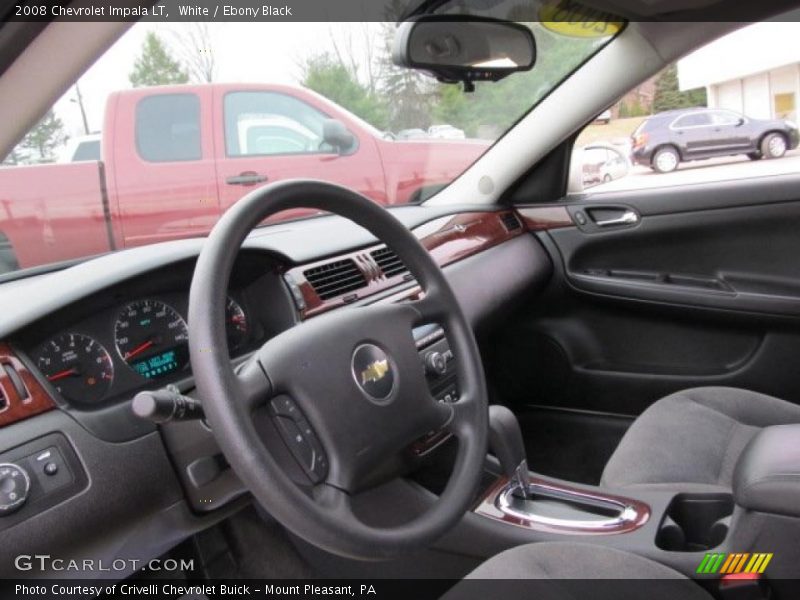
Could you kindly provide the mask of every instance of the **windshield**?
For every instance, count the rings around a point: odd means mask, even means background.
[[[0,275],[148,244],[206,235],[225,210],[257,186],[287,178],[314,178],[336,182],[387,206],[424,201],[454,180],[560,82],[611,39],[618,28],[583,36],[534,20],[536,10],[510,7],[510,16],[532,30],[539,55],[532,70],[514,74],[497,83],[479,82],[470,94],[460,85],[440,83],[427,75],[395,66],[390,58],[396,23],[299,23],[273,22],[137,23],[79,78],[3,161],[0,180]],[[277,220],[315,216],[306,210],[276,215]]]

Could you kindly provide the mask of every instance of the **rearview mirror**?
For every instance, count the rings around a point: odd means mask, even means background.
[[[354,135],[346,127],[341,121],[334,119],[326,119],[323,123],[323,141],[335,149],[338,154],[349,154],[355,149],[356,139]]]
[[[396,33],[393,51],[393,60],[396,65],[424,71],[445,83],[464,82],[466,89],[471,90],[475,81],[497,81],[515,72],[531,70],[535,62],[536,53],[534,37],[530,29],[517,23],[485,18],[456,16],[428,15],[401,24]]]

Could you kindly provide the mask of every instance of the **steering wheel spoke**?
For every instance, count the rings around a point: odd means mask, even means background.
[[[255,410],[266,405],[273,395],[273,387],[270,381],[258,360],[253,357],[236,369],[235,376],[239,391],[244,407],[251,413]]]
[[[440,322],[446,318],[446,309],[440,299],[439,294],[434,291],[424,291],[422,297],[409,303],[409,304],[417,313],[417,317],[414,324],[418,325],[430,323]]]

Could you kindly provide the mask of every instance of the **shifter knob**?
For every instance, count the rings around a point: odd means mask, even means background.
[[[526,457],[526,453],[522,435],[518,420],[511,410],[506,407],[492,404],[489,408],[489,442],[492,450],[498,459],[505,475],[519,486],[524,495],[527,495],[529,486],[529,475]]]

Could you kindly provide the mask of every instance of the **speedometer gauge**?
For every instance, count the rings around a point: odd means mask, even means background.
[[[173,308],[162,302],[153,300],[143,300],[128,304],[122,309],[115,323],[115,344],[120,357],[135,371],[146,379],[156,379],[184,369],[189,362],[188,333],[186,322]]]
[[[113,363],[109,354],[101,344],[89,336],[76,333],[67,333],[55,337],[45,343],[36,354],[37,365],[47,379],[66,399],[78,403],[92,404],[102,400],[110,388],[114,375]]]

